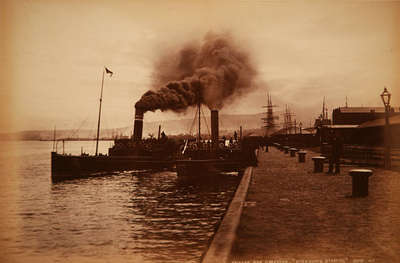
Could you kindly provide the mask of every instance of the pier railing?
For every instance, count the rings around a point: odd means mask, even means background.
[[[343,150],[341,157],[344,163],[348,163],[369,166],[384,166],[384,148],[382,147],[357,146],[353,145],[344,145]],[[391,152],[392,167],[400,168],[400,148],[394,148]],[[321,148],[321,153],[325,156],[329,158],[331,151],[331,146],[328,144],[324,144]]]

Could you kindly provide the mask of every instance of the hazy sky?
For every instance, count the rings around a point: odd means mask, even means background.
[[[258,113],[266,103],[266,91],[271,92],[273,103],[281,106],[275,109],[281,111],[286,103],[296,114],[296,118],[307,124],[320,113],[324,95],[330,111],[335,107],[344,106],[346,95],[350,106],[382,106],[379,95],[385,85],[393,95],[393,104],[400,106],[400,1],[312,1],[228,1],[159,1],[29,0],[13,0],[1,5],[1,38],[0,42],[1,78],[1,131],[36,129],[69,128],[96,128],[102,69],[105,65],[115,73],[112,78],[106,78],[104,88],[103,120],[102,127],[108,128],[132,126],[134,104],[150,86],[154,63],[161,54],[174,51],[188,41],[201,40],[207,32],[230,32],[238,44],[243,46],[249,51],[259,73],[256,90],[222,110],[226,113]],[[181,117],[171,113],[155,112],[144,115],[146,120],[174,119]],[[9,126],[6,116],[13,116],[14,126]]]

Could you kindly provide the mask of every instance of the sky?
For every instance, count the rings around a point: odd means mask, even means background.
[[[392,105],[400,107],[400,1],[265,1],[259,0],[223,1],[151,1],[51,0],[15,0],[3,2],[0,13],[1,22],[0,57],[1,66],[0,79],[1,110],[0,132],[52,129],[96,128],[102,74],[104,65],[115,73],[113,77],[105,77],[102,114],[102,128],[132,127],[134,114],[134,104],[151,87],[154,65],[163,54],[176,51],[189,41],[201,41],[208,32],[220,33],[229,32],[237,43],[248,51],[258,73],[254,89],[221,110],[226,114],[245,114],[260,113],[267,102],[266,94],[270,91],[277,115],[282,113],[287,104],[297,120],[308,124],[320,114],[324,95],[329,110],[344,105],[347,97],[348,106],[382,106],[380,95],[385,85],[392,94]],[[193,111],[189,110],[189,115],[158,111],[145,113],[145,121],[154,121],[192,117]]]

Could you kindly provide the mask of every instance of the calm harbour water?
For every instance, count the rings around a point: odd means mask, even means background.
[[[2,206],[0,233],[1,262],[172,262],[198,262],[206,249],[233,195],[240,178],[235,175],[223,175],[211,182],[191,182],[178,178],[175,172],[159,172],[155,173],[130,171],[108,174],[104,176],[53,183],[50,177],[50,153],[53,142],[21,141],[19,142],[4,142],[0,156],[0,168],[8,167],[10,172],[2,173],[3,184],[0,199]],[[85,152],[94,152],[95,142],[65,142],[66,153],[80,153],[82,146]],[[111,142],[100,142],[100,152],[106,153]],[[62,144],[58,144],[58,152],[62,151]],[[7,151],[11,146],[17,151]]]

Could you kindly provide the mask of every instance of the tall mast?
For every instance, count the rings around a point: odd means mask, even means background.
[[[267,110],[265,113],[266,115],[267,116],[262,118],[263,122],[264,122],[265,134],[267,137],[277,126],[274,120],[278,118],[273,115],[273,107],[277,107],[274,105],[272,105],[272,100],[271,96],[267,91],[267,105],[265,106],[263,106],[263,108],[267,108]]]
[[[55,149],[56,135],[56,126],[54,126],[53,139],[53,152]]]
[[[201,108],[200,108],[201,106],[200,99],[199,97],[198,104],[198,141],[200,144],[201,134],[201,118],[200,114]]]
[[[105,69],[103,68],[102,78],[101,91],[100,97],[99,110],[98,121],[97,130],[96,145],[96,149],[95,154],[97,157],[98,153],[98,145],[99,137],[100,125],[101,113],[102,99],[103,89],[104,79]]]
[[[291,113],[290,109],[286,103],[286,106],[284,114],[283,113],[284,119],[284,124],[283,122],[285,133],[287,134],[291,134],[293,129],[292,116],[295,116],[295,114]]]

